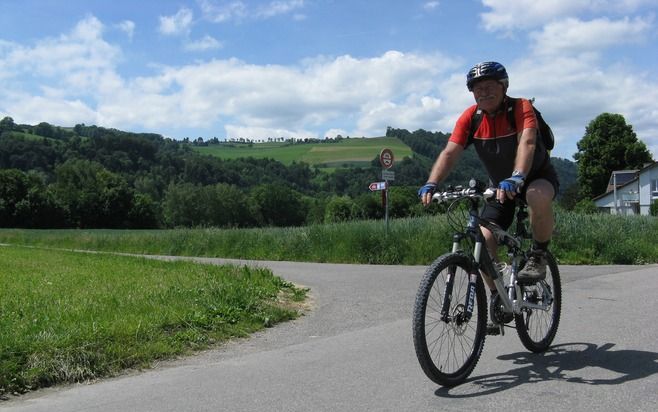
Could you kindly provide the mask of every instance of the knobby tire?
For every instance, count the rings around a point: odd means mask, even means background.
[[[487,304],[485,289],[481,276],[477,276],[474,307],[471,319],[464,324],[458,325],[456,321],[446,322],[441,320],[441,311],[444,297],[446,280],[450,267],[456,269],[449,314],[454,315],[463,311],[471,268],[471,260],[462,253],[449,253],[438,258],[427,270],[422,280],[417,293],[413,314],[413,337],[416,354],[422,370],[434,382],[446,387],[451,387],[464,382],[473,370],[480,358],[483,348],[486,334]]]
[[[538,310],[525,310],[520,314],[515,315],[515,321],[517,333],[523,345],[529,350],[536,353],[540,353],[546,351],[550,346],[557,332],[560,319],[561,309],[561,284],[557,262],[552,254],[548,251],[547,256],[548,265],[545,282],[550,286],[553,298],[553,302],[548,311]],[[535,286],[524,287],[525,290],[532,291]]]

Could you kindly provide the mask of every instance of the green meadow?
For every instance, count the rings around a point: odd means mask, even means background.
[[[445,215],[427,216],[413,218],[391,219],[387,229],[382,220],[370,220],[281,228],[221,229],[209,228],[158,230],[47,230],[0,229],[0,243],[29,246],[159,255],[218,257],[261,260],[280,260],[339,263],[428,265],[439,255],[451,249],[452,232]],[[556,230],[550,248],[561,264],[635,264],[658,263],[658,219],[650,216],[585,215],[558,209],[556,213]]]
[[[181,261],[162,261],[138,257],[9,246],[0,246],[0,399],[10,393],[20,392],[64,382],[79,382],[114,375],[126,369],[147,367],[157,360],[191,353],[296,317],[300,314],[299,308],[306,292],[275,276],[267,269],[232,266],[206,265]]]
[[[287,165],[293,162],[304,162],[313,166],[325,167],[362,166],[369,165],[371,161],[377,157],[383,148],[390,148],[398,161],[413,154],[411,149],[396,137],[379,137],[377,138],[346,138],[336,141],[320,143],[291,143],[273,142],[249,144],[245,143],[227,143],[213,144],[206,146],[193,146],[194,150],[204,154],[208,154],[224,159],[232,159],[249,157],[258,158],[269,158],[277,160]]]

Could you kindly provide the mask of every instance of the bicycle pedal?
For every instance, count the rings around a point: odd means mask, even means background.
[[[493,336],[504,335],[503,329],[503,325],[495,324],[487,324],[486,329],[486,335]]]

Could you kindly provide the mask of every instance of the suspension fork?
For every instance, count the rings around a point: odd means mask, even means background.
[[[452,294],[455,277],[457,266],[452,264],[448,269],[448,274],[445,287],[443,298],[441,313],[441,320],[447,323],[450,319],[450,314],[449,312],[452,299]],[[464,236],[463,234],[458,233],[453,235],[453,242],[452,253],[457,253],[460,249],[460,243]]]
[[[469,276],[469,280],[466,297],[465,298],[465,310],[464,314],[466,322],[471,319],[475,305],[476,289],[476,285],[480,270],[480,259],[484,242],[484,238],[481,233],[478,231],[473,253],[473,262]]]

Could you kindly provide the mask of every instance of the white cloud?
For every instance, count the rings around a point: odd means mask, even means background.
[[[358,122],[358,128],[355,134],[360,135],[372,136],[374,131],[380,131],[385,130],[386,126],[416,130],[422,128],[433,130],[438,130],[439,120],[442,118],[444,110],[441,104],[441,100],[435,97],[414,95],[412,93],[405,101],[398,104],[389,101],[377,102],[373,102],[365,106],[361,117]]]
[[[656,7],[656,0],[555,0],[547,1],[525,0],[482,0],[483,5],[491,10],[480,14],[485,28],[490,31],[512,31],[540,27],[554,20],[573,16],[588,12],[595,13],[604,11],[608,13],[633,13],[645,6]]]
[[[381,56],[368,59],[357,59],[349,56],[309,60],[296,67],[251,65],[236,59],[210,61],[164,70],[157,76],[128,81],[119,89],[103,94],[98,103],[99,118],[113,127],[137,125],[170,129],[181,124],[192,127],[209,128],[225,122],[227,134],[233,137],[246,137],[247,131],[252,130],[258,138],[281,136],[322,138],[320,131],[340,128],[344,135],[365,136],[381,135],[389,125],[404,127],[397,120],[411,128],[435,124],[442,115],[435,85],[437,77],[455,66],[451,60],[438,55],[427,56],[389,52]],[[340,127],[343,122],[355,130]]]
[[[284,1],[273,1],[268,4],[260,6],[255,13],[255,17],[265,19],[284,14],[287,14],[304,6],[304,0],[286,0]]]
[[[243,1],[220,2],[213,0],[199,0],[199,5],[205,18],[216,23],[221,23],[231,21],[241,21],[246,19],[265,20],[279,15],[292,14],[294,20],[301,20],[305,18],[302,14],[294,12],[304,7],[304,0],[286,0],[272,1],[266,4],[262,4],[254,8],[249,6]]]
[[[627,17],[620,20],[611,20],[607,18],[600,18],[585,22],[575,18],[570,18],[547,24],[541,32],[532,33],[531,38],[535,41],[534,50],[536,54],[545,55],[559,55],[565,53],[590,53],[602,50],[608,47],[624,44],[638,43],[647,39],[653,27],[649,19],[637,18],[631,19]]]
[[[113,70],[121,55],[120,49],[104,41],[102,37],[103,29],[102,23],[91,15],[79,22],[69,34],[54,38],[50,38],[37,42],[34,47],[28,47],[15,44],[6,44],[4,54],[0,63],[0,67],[7,77],[29,76],[35,78],[43,78],[64,88],[71,87],[70,93],[85,94],[85,87],[96,88],[100,77],[109,71]],[[12,89],[12,85],[8,83],[5,87]]]
[[[189,33],[193,20],[193,12],[187,8],[181,8],[174,16],[160,16],[159,21],[160,21],[159,32],[165,35],[177,35]]]
[[[350,134],[343,129],[333,128],[332,128],[323,133],[321,137],[319,138],[324,139],[326,137],[331,138],[335,138],[339,135],[343,137],[345,137],[349,135]]]
[[[129,20],[125,20],[116,25],[118,29],[125,33],[131,41],[132,39],[134,34],[135,26],[136,26],[134,22]]]
[[[227,4],[220,5],[211,0],[199,0],[199,5],[205,18],[213,22],[218,23],[234,20],[240,20],[246,17],[248,13],[247,10],[247,6],[241,1],[233,1]]]
[[[58,125],[68,126],[72,126],[79,123],[96,124],[99,120],[94,109],[89,107],[86,103],[78,99],[70,100],[53,96],[36,96],[25,94],[11,94],[10,98],[13,103],[8,112],[10,116],[21,123],[36,124],[45,121]]]
[[[440,2],[438,1],[428,1],[423,4],[423,9],[430,11],[436,9],[440,4]]]
[[[222,43],[211,36],[207,35],[202,38],[195,41],[191,41],[185,45],[185,49],[189,51],[203,51],[219,49],[222,47]]]
[[[251,127],[238,125],[226,125],[225,129],[227,138],[230,139],[236,139],[243,138],[247,139],[264,140],[271,138],[277,138],[281,137],[288,138],[303,139],[307,138],[314,139],[318,138],[317,133],[305,130],[292,130],[277,128]]]

